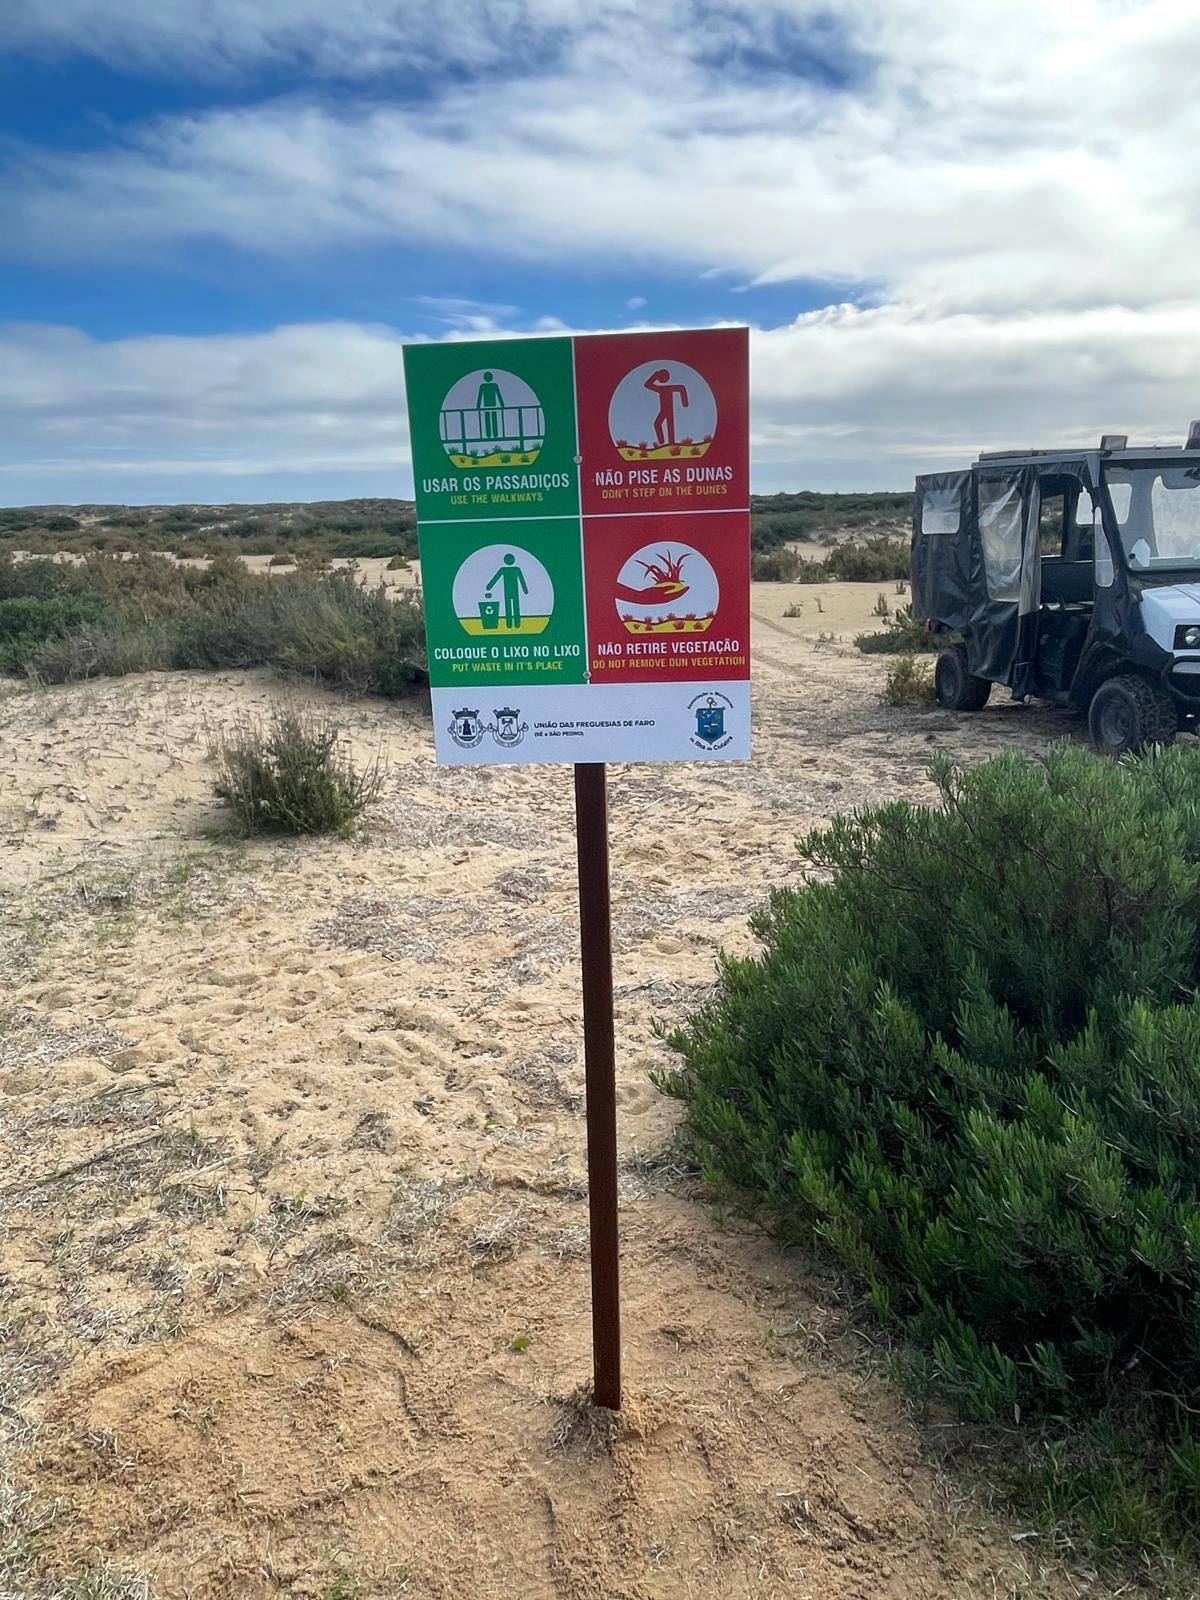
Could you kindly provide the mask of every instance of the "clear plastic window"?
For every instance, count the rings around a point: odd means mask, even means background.
[[[1200,466],[1161,466],[1109,467],[1106,481],[1129,567],[1135,570],[1200,565]]]
[[[989,595],[994,599],[1015,601],[1019,598],[1021,577],[1024,509],[1020,485],[1002,478],[985,478],[981,476],[979,484],[979,528]]]
[[[959,532],[961,517],[961,489],[956,485],[948,488],[927,488],[924,493],[921,515],[921,533],[923,537],[952,536]]]
[[[1111,587],[1114,581],[1115,573],[1112,555],[1103,527],[1101,514],[1098,508],[1094,514],[1094,570],[1096,586],[1102,588]]]
[[[1063,539],[1066,499],[1063,493],[1051,495],[1043,495],[1040,502],[1039,517],[1039,538],[1042,557],[1060,557],[1063,553]]]
[[[1119,478],[1110,472],[1108,476],[1108,486],[1110,498],[1118,526],[1124,526],[1128,519],[1132,498],[1132,483],[1127,474]]]

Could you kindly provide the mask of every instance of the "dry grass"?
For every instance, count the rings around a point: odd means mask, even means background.
[[[456,1201],[475,1187],[471,1180],[464,1178],[421,1178],[405,1173],[394,1188],[383,1232],[384,1240],[402,1245],[402,1259],[407,1265],[419,1264],[428,1259],[431,1253],[433,1236],[440,1230]]]
[[[378,1249],[343,1231],[334,1231],[320,1236],[290,1260],[284,1273],[272,1286],[267,1301],[268,1308],[288,1321],[308,1314],[319,1304],[335,1305],[381,1293],[391,1281],[387,1262]]]
[[[492,1213],[475,1223],[468,1234],[468,1247],[481,1263],[495,1263],[511,1258],[529,1235],[530,1224],[523,1207],[519,1206],[499,1206]]]
[[[670,1190],[698,1175],[698,1169],[684,1154],[677,1142],[673,1141],[658,1150],[643,1152],[635,1148],[621,1157],[618,1166],[618,1192],[621,1200],[628,1203],[641,1200],[652,1194]]]
[[[561,1069],[574,1066],[576,1055],[575,1047],[565,1044],[550,1046],[538,1056],[515,1063],[507,1069],[507,1075],[528,1090],[534,1103],[549,1107],[559,1107],[578,1116],[584,1109],[584,1097],[582,1092],[567,1085],[563,1080]]]
[[[617,1413],[594,1404],[592,1383],[586,1383],[565,1397],[549,1397],[548,1402],[557,1412],[549,1443],[552,1451],[589,1456],[601,1455],[613,1456],[621,1440],[637,1431],[628,1411]]]
[[[0,1068],[46,1067],[62,1060],[81,1055],[93,1056],[101,1060],[112,1060],[131,1042],[101,1026],[85,1025],[61,1030],[39,1013],[28,1008],[17,1008],[0,1023]]]
[[[40,1495],[26,1485],[25,1456],[40,1434],[21,1407],[53,1381],[67,1358],[56,1349],[62,1333],[54,1334],[35,1311],[10,1301],[0,1307],[0,1597],[4,1600],[151,1600],[147,1580],[105,1564],[60,1577],[44,1562],[46,1540],[71,1517],[69,1509],[60,1498]]]

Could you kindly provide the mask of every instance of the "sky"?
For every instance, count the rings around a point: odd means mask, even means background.
[[[1193,167],[1200,140],[1200,7],[1192,0],[336,0],[5,0],[0,9],[0,503],[249,501],[411,495],[400,348],[410,340],[740,323],[751,326],[753,487],[757,490],[910,488],[914,472],[965,463],[981,448],[1091,443],[1104,431],[1180,443],[1200,406],[1200,188]]]

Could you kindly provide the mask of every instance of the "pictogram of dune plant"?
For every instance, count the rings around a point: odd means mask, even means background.
[[[681,582],[682,567],[690,552],[684,551],[677,557],[672,557],[668,552],[659,552],[655,562],[647,563],[639,560],[638,564],[656,584],[676,584]]]

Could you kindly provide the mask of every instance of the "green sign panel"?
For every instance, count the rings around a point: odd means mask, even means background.
[[[422,537],[422,570],[431,683],[435,687],[525,683],[580,684],[586,681],[585,628],[579,517],[465,523],[460,526],[442,526]]]
[[[418,519],[422,522],[575,515],[579,512],[576,421],[571,338],[442,343],[405,347],[404,356]]]

